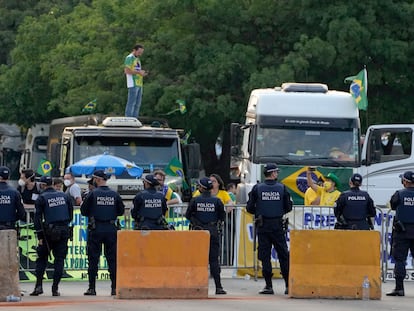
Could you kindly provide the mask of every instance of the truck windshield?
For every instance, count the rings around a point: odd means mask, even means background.
[[[357,129],[342,129],[324,128],[320,129],[312,128],[283,128],[257,127],[254,151],[254,158],[259,162],[274,161],[281,164],[314,165],[345,166],[355,166],[359,160],[359,141]]]
[[[87,157],[105,153],[126,159],[127,160],[134,163],[148,172],[152,166],[155,169],[164,169],[173,157],[179,158],[178,151],[178,139],[167,138],[165,139],[158,139],[135,137],[87,137],[76,137],[74,145],[74,162],[76,162]]]

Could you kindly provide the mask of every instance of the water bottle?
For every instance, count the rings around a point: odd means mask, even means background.
[[[368,277],[369,276],[364,276],[364,278],[362,284],[362,300],[366,301],[370,299],[370,283]]]
[[[6,301],[9,302],[19,302],[21,301],[21,297],[12,295],[8,295],[6,298]]]
[[[152,163],[150,165],[150,172],[151,174],[154,170],[154,167]]]

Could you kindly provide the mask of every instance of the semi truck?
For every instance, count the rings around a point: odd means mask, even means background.
[[[125,159],[142,168],[145,175],[157,169],[165,169],[174,159],[183,165],[183,176],[168,176],[165,183],[175,183],[179,192],[181,192],[183,199],[187,199],[191,193],[190,189],[184,189],[183,185],[190,185],[193,179],[198,178],[201,165],[200,147],[197,143],[182,145],[180,140],[183,130],[170,128],[165,120],[143,118],[139,120],[135,118],[99,115],[83,115],[85,116],[70,117],[53,120],[50,125],[50,133],[48,143],[48,158],[53,166],[52,175],[62,177],[71,165],[84,158],[105,153]],[[142,180],[126,175],[112,176],[108,181],[108,186],[119,192],[123,200],[132,200],[138,191],[143,189]],[[75,176],[82,189],[86,189],[87,181],[91,176]]]
[[[47,145],[49,134],[49,124],[45,123],[40,124],[36,124],[30,127],[27,131],[25,140],[24,149],[21,155],[20,162],[20,171],[24,169],[32,168],[36,171],[43,160],[45,160],[47,156],[46,152],[47,150]]]
[[[413,130],[414,125],[404,124],[389,125],[385,124],[370,126],[365,135],[361,135],[360,128],[359,111],[350,93],[341,91],[329,90],[326,84],[285,83],[280,87],[252,90],[247,107],[245,124],[232,124],[232,164],[237,163],[240,180],[238,187],[238,202],[245,203],[254,184],[263,180],[263,165],[268,162],[275,162],[280,168],[278,180],[288,187],[296,205],[302,205],[304,194],[307,188],[306,171],[309,166],[315,166],[314,179],[332,172],[338,176],[340,183],[337,188],[341,191],[347,189],[350,176],[358,171],[363,177],[363,184],[361,188],[369,192],[377,206],[386,206],[392,194],[402,186],[398,176],[406,170],[414,170]]]
[[[19,170],[19,165],[20,159],[24,145],[24,135],[19,127],[15,124],[0,123],[0,165],[9,167],[10,171],[11,169],[10,179],[15,181],[20,177]]]

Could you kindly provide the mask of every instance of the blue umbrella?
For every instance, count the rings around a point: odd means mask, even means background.
[[[143,169],[137,166],[133,163],[120,157],[114,156],[104,153],[105,154],[88,157],[79,161],[75,163],[70,166],[70,171],[75,175],[91,175],[94,171],[99,169],[104,170],[106,174],[111,175],[119,176],[127,172],[130,176],[138,178],[142,176]]]

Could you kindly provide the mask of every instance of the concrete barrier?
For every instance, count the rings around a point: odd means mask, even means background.
[[[19,256],[17,246],[17,234],[15,230],[0,230],[0,243],[1,247],[0,258],[0,273],[1,277],[0,286],[0,301],[6,301],[6,297],[9,295],[20,297],[19,282]]]
[[[125,299],[144,298],[208,298],[208,265],[209,243],[210,236],[208,231],[118,231],[117,260],[117,298]]]
[[[289,296],[296,298],[331,298],[362,299],[362,284],[364,276],[368,276],[370,283],[370,299],[381,299],[381,278],[380,255],[380,233],[376,231],[344,230],[329,231],[325,230],[291,230],[290,235],[290,263],[289,286]]]

